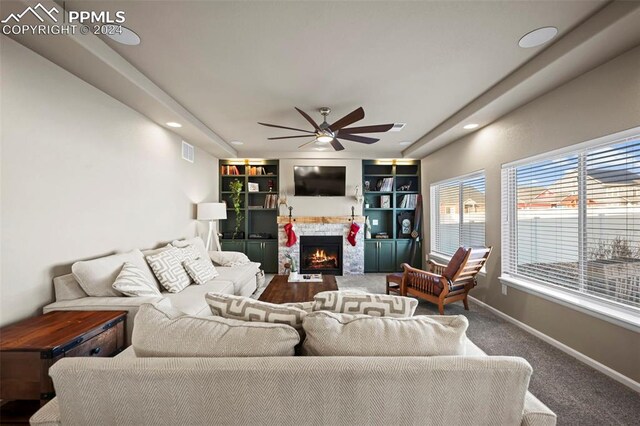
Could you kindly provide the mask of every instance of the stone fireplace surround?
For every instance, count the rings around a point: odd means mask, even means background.
[[[286,247],[287,237],[283,227],[289,222],[289,216],[278,216],[278,274],[284,274],[284,265],[287,261],[287,256],[292,256],[300,265],[300,248],[299,237],[305,235],[330,236],[342,236],[343,243],[342,258],[343,275],[359,275],[364,274],[364,216],[354,216],[355,222],[360,226],[360,230],[356,236],[356,245],[352,246],[347,240],[351,224],[351,216],[317,216],[293,217],[294,230],[299,240],[291,247]]]

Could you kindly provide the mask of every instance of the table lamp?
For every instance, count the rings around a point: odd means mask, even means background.
[[[206,242],[206,246],[207,252],[211,250],[212,239],[214,246],[217,251],[221,251],[221,248],[214,220],[227,219],[226,204],[224,203],[218,203],[210,202],[208,203],[199,203],[197,206],[197,220],[205,221],[209,221],[209,225],[208,236]]]

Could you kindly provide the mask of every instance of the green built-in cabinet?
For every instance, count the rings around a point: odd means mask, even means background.
[[[371,224],[371,238],[365,240],[365,272],[386,272],[401,271],[401,263],[410,263],[411,237],[403,231],[400,220],[406,218],[410,221],[412,230],[415,225],[415,205],[407,203],[415,202],[420,191],[420,161],[404,160],[396,162],[377,160],[363,160],[362,165],[364,204],[364,215],[368,217]],[[416,264],[411,266],[422,267],[422,258],[420,244],[417,249]],[[381,239],[375,238],[376,234],[385,233],[389,238]]]
[[[237,251],[245,253],[252,261],[261,263],[264,271],[270,273],[277,273],[278,233],[277,219],[278,211],[277,205],[279,160],[264,160],[256,162],[240,162],[236,160],[220,160],[219,199],[227,204],[227,219],[220,221],[220,231],[223,235],[221,241],[222,251]],[[242,183],[241,204],[241,213],[243,217],[240,228],[237,235],[233,236],[236,223],[236,215],[231,198],[230,183],[237,179]],[[249,191],[250,183],[257,186],[257,191]],[[257,235],[267,236],[267,238],[257,238]]]

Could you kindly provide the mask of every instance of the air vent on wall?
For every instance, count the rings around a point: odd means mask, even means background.
[[[184,141],[182,141],[182,158],[187,161],[194,163],[194,155],[195,157],[194,147],[188,143]]]

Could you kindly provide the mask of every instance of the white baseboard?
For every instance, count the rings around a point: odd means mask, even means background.
[[[471,301],[489,310],[503,319],[517,326],[527,332],[531,334],[593,368],[608,376],[635,391],[640,393],[640,383],[587,356],[582,353],[547,335],[524,323],[473,297],[467,296]]]

